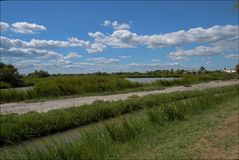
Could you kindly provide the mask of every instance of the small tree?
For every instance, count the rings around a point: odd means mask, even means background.
[[[236,72],[239,74],[239,65],[238,63],[235,67]]]
[[[174,73],[174,69],[172,67],[170,71],[171,74]]]
[[[23,80],[22,82],[21,77],[19,73],[18,72],[17,67],[16,69],[13,65],[9,64],[5,64],[1,62],[0,63],[0,80],[1,82],[5,82],[10,83],[13,87],[14,85],[14,87],[23,85]]]
[[[28,76],[33,77],[40,77],[38,78],[47,77],[51,75],[46,71],[42,70],[37,71],[39,70],[35,70],[33,73],[29,73]]]
[[[201,66],[199,69],[199,71],[200,73],[205,72],[206,72],[206,70],[204,66]]]

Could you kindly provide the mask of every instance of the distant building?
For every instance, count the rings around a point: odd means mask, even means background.
[[[182,73],[184,74],[198,74],[199,72],[200,71],[191,70],[187,70]]]
[[[228,73],[235,73],[236,71],[237,70],[231,69],[227,69],[225,68],[221,71]]]

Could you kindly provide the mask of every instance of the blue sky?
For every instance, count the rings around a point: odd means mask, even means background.
[[[75,1],[51,2],[43,1],[33,2],[1,1],[1,60],[5,63],[10,63],[17,66],[21,73],[27,73],[37,69],[43,69],[53,73],[81,73],[103,71],[109,72],[122,71],[142,71],[160,69],[197,69],[202,65],[211,70],[225,68],[233,68],[238,62],[238,10],[233,7],[235,1],[211,1],[179,2],[154,1],[148,2],[144,1],[134,2],[85,2]]]

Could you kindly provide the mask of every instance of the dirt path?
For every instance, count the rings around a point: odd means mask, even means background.
[[[124,100],[134,95],[141,96],[149,95],[150,94],[163,93],[167,93],[179,91],[200,90],[211,88],[219,87],[223,86],[227,86],[235,84],[239,84],[239,80],[233,80],[229,81],[214,81],[206,83],[196,84],[189,87],[180,86],[170,87],[162,90],[146,91],[135,92],[120,94],[109,95],[99,96],[81,97],[77,98],[62,99],[45,101],[44,102],[24,103],[26,102],[11,103],[1,104],[0,107],[0,114],[16,113],[20,113],[20,114],[32,111],[42,112],[46,112],[53,109],[66,108],[73,106],[81,106],[85,104],[90,104],[97,100],[108,101]]]

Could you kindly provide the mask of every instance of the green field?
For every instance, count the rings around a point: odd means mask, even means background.
[[[236,86],[224,87],[202,91],[182,92],[172,94],[158,95],[151,95],[141,98],[135,97],[129,100],[114,102],[99,102],[83,107],[51,111],[46,113],[29,113],[21,115],[1,115],[1,134],[2,144],[9,145],[9,142],[16,143],[32,138],[54,133],[68,129],[83,126],[77,129],[27,142],[16,146],[8,147],[3,147],[1,151],[1,159],[94,159],[176,159],[180,159],[200,157],[200,151],[197,147],[193,147],[200,137],[211,128],[216,126],[219,122],[232,113],[238,113],[238,85]],[[228,147],[235,145],[235,141],[231,141],[230,138],[225,140],[225,144],[221,144],[215,147]],[[238,141],[234,134],[234,138]]]

